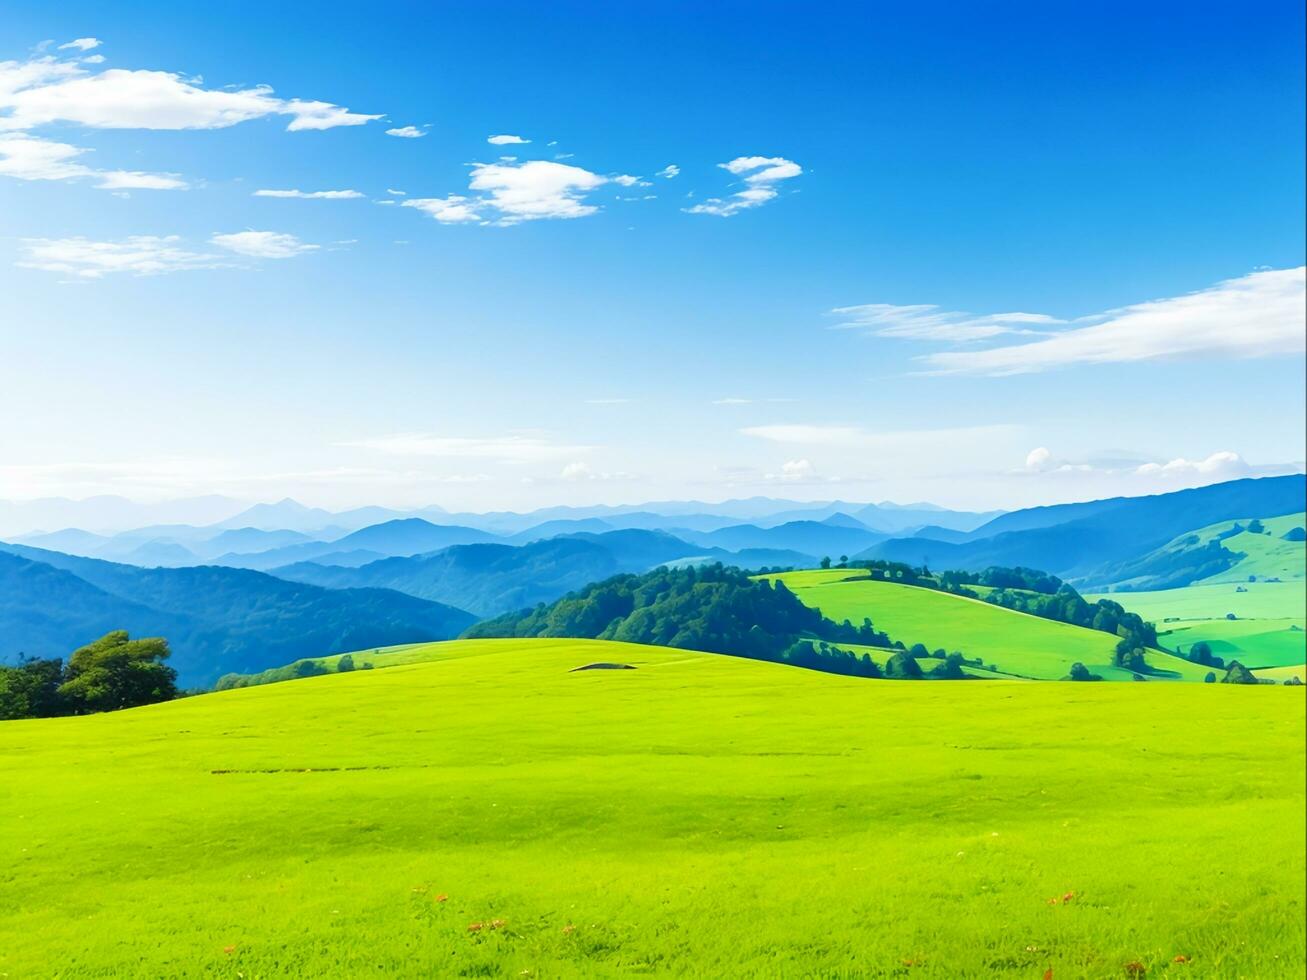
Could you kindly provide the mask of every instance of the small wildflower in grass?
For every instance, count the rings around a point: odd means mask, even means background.
[[[223,953],[227,955],[231,955],[236,951],[236,946],[234,944],[223,947]]]
[[[1043,980],[1053,980],[1054,975],[1053,970],[1050,966],[1050,968],[1046,969],[1043,975]]]
[[[498,929],[503,927],[507,924],[505,920],[496,918],[490,921],[488,924],[491,929]]]
[[[1069,903],[1076,897],[1074,891],[1069,891],[1063,895],[1061,901],[1064,905]]]
[[[447,901],[449,895],[442,893],[435,896],[434,901],[438,903],[443,903]]]
[[[1182,954],[1178,954],[1173,958],[1173,963],[1181,964],[1190,962],[1190,957],[1186,955]]]
[[[1124,965],[1124,969],[1127,974],[1133,977],[1139,977],[1146,974],[1147,970],[1145,965],[1138,961],[1132,961]]]
[[[562,931],[565,935],[569,935],[575,932],[576,926],[572,924],[566,924],[562,929]]]
[[[469,924],[467,928],[469,932],[475,933],[481,931],[484,927],[484,923],[480,922],[474,922]]]

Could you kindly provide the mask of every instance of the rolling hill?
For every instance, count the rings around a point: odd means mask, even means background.
[[[1132,672],[1111,666],[1116,637],[1107,633],[1043,619],[976,600],[920,587],[856,577],[856,571],[831,569],[827,571],[805,571],[766,576],[783,581],[801,601],[821,611],[827,618],[860,622],[866,617],[896,640],[924,643],[929,650],[961,651],[968,659],[981,658],[986,665],[1005,674],[1035,679],[1056,680],[1066,676],[1072,664],[1078,661],[1106,680],[1132,680]],[[1160,651],[1149,651],[1146,659],[1156,672],[1147,676],[1156,679],[1202,681],[1208,670]]]
[[[112,629],[125,629],[136,635],[165,635],[174,650],[171,662],[184,686],[208,686],[224,673],[256,671],[308,655],[456,636],[476,618],[460,609],[381,589],[334,590],[285,581],[259,572],[210,566],[174,569],[147,569],[10,545],[0,545],[0,658],[9,660],[21,653],[34,657],[61,657]]]
[[[97,716],[0,723],[0,855],[0,971],[16,978],[60,972],[90,976],[616,976],[637,973],[713,976],[1118,977],[1131,962],[1151,976],[1286,977],[1302,963],[1304,707],[1301,690],[1175,684],[917,684],[857,680],[733,658],[591,641],[508,640],[446,643],[426,652],[431,662],[317,677]],[[631,664],[635,670],[573,670],[595,661]]]
[[[1019,511],[1001,516],[971,533],[965,542],[936,541],[926,538],[898,538],[876,543],[858,556],[943,568],[979,570],[992,565],[1037,567],[1081,584],[1108,585],[1120,564],[1142,556],[1197,528],[1254,515],[1266,518],[1302,512],[1307,494],[1307,477],[1297,475],[1235,481],[1150,497],[1124,498]]]

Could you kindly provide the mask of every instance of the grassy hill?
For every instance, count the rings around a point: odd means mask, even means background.
[[[1235,481],[1152,496],[1114,499],[1037,508],[1005,514],[970,533],[966,542],[933,541],[927,538],[897,538],[874,545],[858,557],[879,558],[941,568],[979,570],[992,565],[1037,567],[1078,583],[1103,587],[1129,577],[1132,572],[1121,568],[1193,529],[1252,516],[1268,517],[1302,512],[1307,492],[1307,479],[1302,474]]]
[[[832,569],[784,573],[767,577],[782,579],[801,601],[820,610],[827,618],[857,622],[870,616],[876,628],[934,649],[959,650],[969,658],[979,657],[1003,673],[1038,679],[1060,679],[1077,660],[1107,680],[1131,680],[1133,674],[1111,665],[1116,639],[1112,634],[1034,617],[976,600],[913,586],[855,578],[857,571]],[[1156,650],[1146,656],[1161,678],[1201,681],[1208,670]]]
[[[1280,582],[1215,582],[1162,591],[1113,593],[1106,596],[1157,624],[1160,640],[1169,648],[1187,650],[1198,641],[1207,642],[1215,655],[1227,660],[1235,659],[1267,678],[1283,680],[1295,674],[1307,682],[1307,584],[1300,580]],[[1264,671],[1259,668],[1294,668],[1286,672]],[[1092,600],[1101,596],[1085,596]]]
[[[89,718],[0,723],[0,974],[98,976],[609,976],[652,973],[711,976],[909,975],[916,977],[1119,977],[1135,961],[1153,976],[1272,978],[1300,974],[1303,945],[1304,709],[1299,689],[1189,685],[918,684],[865,681],[734,658],[593,641],[504,640],[447,642],[425,652],[436,660],[215,694]],[[637,670],[570,671],[595,660],[631,663]]]
[[[1294,538],[1303,533],[1305,515],[1299,512],[1260,520],[1256,516],[1223,521],[1178,535],[1161,547],[1139,557],[1107,567],[1098,574],[1099,581],[1112,583],[1113,591],[1136,590],[1164,590],[1194,584],[1266,580],[1301,581],[1307,578],[1307,544]]]

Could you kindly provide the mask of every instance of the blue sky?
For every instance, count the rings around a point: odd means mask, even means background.
[[[144,500],[208,493],[339,506],[367,503],[485,508],[766,494],[804,499],[926,500],[987,508],[1158,490],[1301,467],[1303,452],[1304,75],[1301,4],[1205,4],[995,5],[605,4],[281,5],[16,4],[0,23],[0,405],[0,499],[113,492]],[[356,192],[331,198],[259,196],[256,192]]]

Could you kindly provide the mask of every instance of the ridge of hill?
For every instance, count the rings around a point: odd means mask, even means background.
[[[965,570],[979,570],[991,566],[1023,566],[1040,568],[1076,582],[1093,581],[1104,586],[1111,567],[1162,546],[1175,537],[1218,522],[1256,515],[1264,519],[1302,511],[1307,497],[1307,477],[1296,475],[1242,480],[1148,497],[1123,498],[1014,512],[993,520],[963,542],[954,543],[923,538],[898,538],[876,543],[858,556]]]
[[[476,619],[463,610],[383,589],[334,590],[284,580],[260,572],[211,566],[147,569],[12,545],[0,545],[0,658],[11,659],[21,653],[34,657],[62,657],[111,629],[125,629],[135,635],[163,635],[171,642],[171,662],[184,686],[207,686],[224,673],[262,670],[306,655],[456,636]]]

